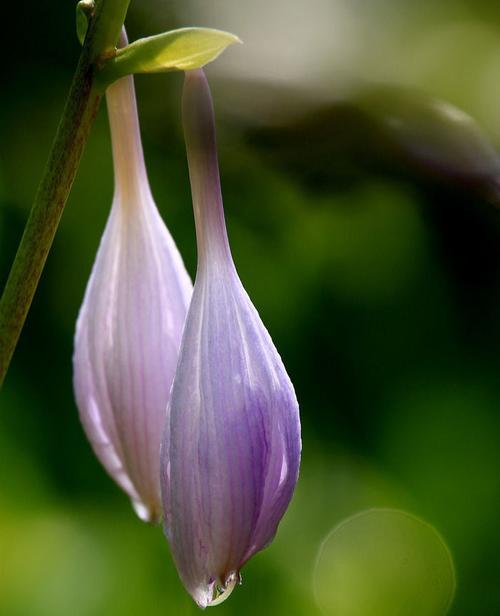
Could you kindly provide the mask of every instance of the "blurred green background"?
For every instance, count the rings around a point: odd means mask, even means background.
[[[320,615],[313,596],[313,568],[322,539],[345,517],[370,507],[394,507],[415,513],[438,529],[453,554],[458,582],[452,616],[495,616],[500,614],[500,376],[500,167],[495,150],[500,147],[500,4],[492,0],[371,0],[256,0],[252,3],[218,0],[133,0],[127,24],[131,40],[174,27],[200,25],[232,30],[246,41],[208,69],[216,103],[222,181],[228,227],[234,256],[241,277],[281,353],[297,391],[303,422],[303,463],[295,497],[272,546],[252,560],[243,571],[244,583],[219,610],[220,614]],[[0,615],[5,616],[57,616],[193,614],[199,613],[179,582],[161,532],[136,520],[126,498],[100,468],[80,427],[72,392],[71,355],[75,320],[111,202],[113,181],[106,113],[102,107],[0,399]],[[79,51],[74,29],[73,1],[17,3],[4,19],[0,119],[0,285],[4,283],[41,174]],[[136,82],[147,165],[155,198],[193,276],[195,269],[195,238],[180,118],[181,75],[139,77]]]

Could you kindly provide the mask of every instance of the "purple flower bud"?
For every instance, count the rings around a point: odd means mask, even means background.
[[[160,475],[160,446],[169,394],[177,363],[183,328],[192,291],[192,285],[179,253],[159,214],[151,194],[144,163],[132,76],[114,83],[106,92],[112,138],[115,178],[114,200],[77,322],[74,357],[74,388],[82,424],[96,454],[107,471],[129,496],[139,517],[148,521],[159,521],[161,516]]]
[[[226,232],[218,171],[212,101],[203,70],[186,73],[183,101],[183,116],[196,225],[198,252],[198,270],[192,299],[185,327],[177,371],[174,380],[162,448],[161,477],[166,532],[181,579],[199,606],[215,605],[227,597],[238,581],[240,569],[252,556],[270,543],[290,500],[297,480],[301,448],[299,410],[293,387],[270,337],[239,279],[232,260]]]

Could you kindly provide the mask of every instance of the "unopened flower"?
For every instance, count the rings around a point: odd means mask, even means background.
[[[159,214],[151,194],[144,163],[132,76],[114,83],[106,92],[112,138],[115,178],[115,192],[112,207],[77,322],[74,357],[74,388],[82,424],[96,454],[107,471],[129,496],[138,515],[144,520],[155,521],[161,519],[160,472],[160,444],[169,394],[177,362],[183,327],[192,291],[192,285],[179,253]]]
[[[186,73],[183,100],[183,117],[197,233],[198,267],[193,296],[185,327],[177,371],[174,379],[162,449],[161,476],[166,532],[181,579],[200,607],[217,604],[228,595],[238,581],[241,567],[256,553],[269,544],[290,501],[298,476],[301,449],[299,410],[293,387],[270,337],[239,279],[233,263],[226,233],[218,170],[212,102],[208,86],[202,69]]]

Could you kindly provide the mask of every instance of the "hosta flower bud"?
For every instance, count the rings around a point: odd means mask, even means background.
[[[157,210],[150,191],[143,158],[132,76],[114,83],[107,91],[108,112],[111,128],[115,177],[115,193],[111,211],[93,268],[77,323],[74,357],[74,388],[82,424],[96,454],[107,471],[130,497],[137,513],[142,519],[153,521],[161,519],[160,472],[160,444],[169,394],[176,367],[183,328],[192,291],[192,285],[179,253]]]
[[[228,595],[238,581],[241,567],[257,552],[269,544],[290,501],[298,475],[301,448],[299,410],[293,387],[270,337],[239,279],[233,263],[226,233],[218,170],[211,96],[203,71],[199,70],[186,73],[183,100],[183,117],[196,226],[198,253],[198,267],[193,296],[185,327],[177,371],[174,379],[162,449],[162,489],[166,532],[180,576],[186,588],[201,608],[218,603]]]

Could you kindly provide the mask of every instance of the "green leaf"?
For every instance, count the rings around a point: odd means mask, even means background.
[[[79,41],[81,45],[83,45],[88,28],[89,23],[89,19],[91,15],[94,8],[94,0],[81,0],[76,7],[76,26],[77,36]]]
[[[140,39],[125,47],[118,50],[115,56],[105,61],[99,73],[99,80],[102,86],[106,87],[116,80],[126,75],[136,73],[153,73],[177,70],[191,70],[202,67],[215,59],[230,45],[237,42],[241,42],[237,36],[220,30],[204,28],[184,28],[146,38]]]

